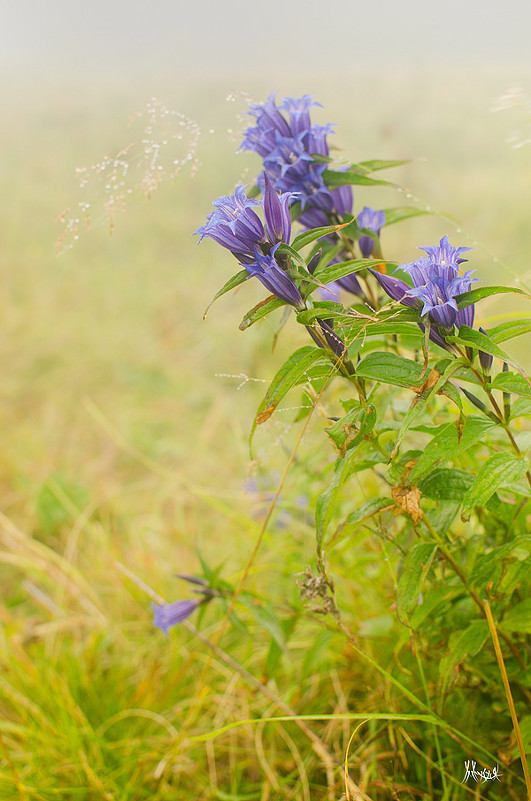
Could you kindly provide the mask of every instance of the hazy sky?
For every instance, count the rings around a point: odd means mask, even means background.
[[[271,0],[256,2],[245,0],[91,0],[0,0],[0,52],[4,62],[38,75],[45,71],[69,70],[79,74],[111,69],[116,73],[174,68],[201,75],[206,70],[255,72],[311,69],[332,72],[353,69],[362,64],[412,66],[421,71],[427,68],[474,64],[531,66],[531,3],[527,0],[446,0],[437,3],[430,0]]]

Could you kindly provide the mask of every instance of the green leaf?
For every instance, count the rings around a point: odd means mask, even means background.
[[[418,487],[423,495],[438,501],[461,501],[465,493],[470,487],[474,480],[474,476],[466,472],[453,468],[438,468],[431,473],[424,479],[418,483]]]
[[[393,208],[383,209],[386,221],[384,226],[388,226],[402,221],[408,219],[432,213],[426,210],[409,207],[397,207]]]
[[[463,500],[462,518],[467,520],[474,506],[485,504],[498,488],[519,481],[525,474],[527,465],[523,460],[511,454],[499,453],[491,457],[481,468],[472,485],[466,493]]]
[[[351,224],[352,223],[324,226],[310,231],[306,231],[298,235],[291,244],[291,248],[296,251],[300,250],[305,246],[324,236],[328,236],[335,233]]]
[[[322,174],[323,179],[327,187],[332,188],[345,185],[359,185],[372,186],[376,185],[389,186],[395,186],[390,182],[372,178],[366,175],[364,171],[351,168],[349,171],[333,171],[326,169]]]
[[[504,616],[500,626],[504,630],[512,632],[525,633],[531,634],[531,598],[528,598],[519,603],[507,612]]]
[[[398,582],[397,595],[397,603],[399,616],[407,619],[409,614],[417,603],[425,579],[437,550],[437,544],[433,542],[421,542],[413,545],[409,550],[404,563],[403,571]]]
[[[522,398],[518,398],[512,405],[511,410],[511,419],[515,419],[522,416],[531,416],[531,399]]]
[[[361,271],[370,267],[374,268],[376,264],[385,264],[395,268],[396,262],[385,261],[372,259],[353,259],[346,261],[329,265],[323,269],[316,270],[313,277],[317,281],[323,284],[327,284],[345,276]]]
[[[447,588],[436,588],[431,586],[420,594],[417,602],[409,616],[408,624],[415,630],[419,627],[428,616],[431,616],[434,611],[439,605],[443,604],[447,607],[449,592]]]
[[[435,365],[427,376],[420,392],[413,400],[404,418],[391,452],[392,458],[396,454],[409,428],[412,424],[423,411],[434,395],[439,392],[447,395],[461,408],[461,402],[455,387],[447,381],[460,366],[461,360],[454,360],[442,359]]]
[[[239,326],[239,330],[244,331],[256,322],[282,306],[287,306],[286,302],[274,296],[270,296],[259,303],[245,314]]]
[[[217,299],[226,293],[242,284],[247,280],[253,276],[246,270],[243,270],[230,278],[226,283],[216,294],[207,306],[203,315],[203,319],[205,318],[210,308]]]
[[[337,460],[334,466],[334,470],[332,478],[324,492],[319,497],[316,506],[315,518],[316,526],[317,555],[321,556],[325,534],[331,521],[335,508],[337,496],[343,484],[350,472],[351,465],[354,461],[356,450],[355,448],[344,457]]]
[[[251,438],[257,425],[267,420],[290,389],[298,384],[303,383],[309,379],[308,371],[318,364],[326,369],[332,374],[334,369],[321,348],[310,346],[305,346],[294,352],[277,372],[270,385],[263,400],[260,404],[252,427]]]
[[[516,563],[527,563],[531,554],[531,536],[525,535],[516,538],[512,541],[496,547],[479,557],[475,565],[473,576],[473,582],[479,593],[484,593],[488,584],[497,592],[500,585],[509,571],[510,565]]]
[[[445,697],[455,677],[455,668],[468,656],[473,656],[479,652],[490,635],[487,620],[473,620],[466,629],[454,631],[450,636],[446,652],[439,664],[439,693],[441,700]]]
[[[332,440],[342,456],[349,450],[359,444],[362,440],[373,428],[377,418],[376,411],[372,405],[368,405],[366,409],[358,405],[353,408],[341,419],[325,429],[326,433]]]
[[[512,293],[520,294],[525,296],[530,297],[526,292],[521,289],[501,286],[485,286],[454,296],[457,303],[458,309],[462,309],[485,298],[495,294]]]
[[[376,159],[374,160],[368,160],[360,162],[354,165],[353,166],[369,171],[375,171],[402,166],[410,163],[410,160],[384,160]]]
[[[464,345],[483,351],[499,358],[503,361],[514,364],[510,356],[501,349],[486,336],[480,332],[473,329],[466,325],[460,326],[458,336],[446,336],[448,342]]]
[[[487,329],[486,333],[491,340],[496,343],[504,342],[527,333],[531,332],[531,320],[527,319],[517,319],[508,321],[493,328]]]
[[[415,466],[409,475],[409,480],[412,484],[416,484],[432,470],[436,465],[446,462],[451,458],[459,456],[463,452],[483,439],[485,433],[496,425],[493,421],[484,418],[478,415],[469,415],[465,422],[460,437],[455,423],[449,423],[443,426],[425,447]]]
[[[423,366],[416,362],[389,352],[374,352],[369,354],[357,365],[356,372],[357,376],[397,386],[406,387],[417,386],[421,379]]]
[[[303,325],[311,325],[317,318],[324,319],[328,319],[332,318],[336,319],[345,318],[347,312],[342,304],[331,301],[313,301],[313,307],[297,313],[297,322]]]
[[[486,386],[492,390],[498,390],[507,392],[527,398],[531,398],[531,383],[521,375],[510,372],[502,372],[497,375],[491,383]]]
[[[389,497],[376,497],[364,503],[357,509],[350,513],[342,524],[338,527],[337,534],[348,526],[354,526],[361,522],[370,518],[385,508],[392,509],[396,508],[393,502]]]
[[[283,254],[289,256],[295,262],[295,266],[291,265],[291,270],[292,270],[306,279],[310,279],[311,275],[307,269],[306,262],[297,250],[285,243],[280,243],[276,254],[282,255]]]

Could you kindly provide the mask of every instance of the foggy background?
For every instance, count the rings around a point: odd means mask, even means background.
[[[358,69],[409,68],[414,71],[475,66],[517,69],[530,65],[531,4],[525,0],[512,0],[502,3],[490,0],[447,0],[443,3],[426,0],[364,0],[335,0],[326,3],[313,0],[270,0],[264,3],[235,0],[185,2],[181,0],[85,0],[46,0],[2,0],[0,7],[0,50],[10,81],[18,74],[31,74],[38,83],[48,73],[72,77],[107,72],[123,77],[140,73],[179,72],[181,80],[238,71],[247,74],[300,71],[323,72],[341,77],[342,72]]]

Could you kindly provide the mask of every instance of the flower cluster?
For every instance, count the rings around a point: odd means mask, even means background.
[[[275,255],[280,243],[289,243],[291,232],[291,219],[289,211],[289,205],[293,198],[292,193],[286,192],[279,196],[274,190],[267,176],[264,177],[265,188],[263,201],[246,197],[244,186],[236,187],[235,194],[221,197],[213,202],[214,210],[208,215],[206,224],[197,229],[194,233],[200,235],[200,241],[205,237],[210,237],[233,254],[251,275],[257,277],[266,288],[277,297],[296,307],[304,306],[298,287],[293,280],[285,271]],[[264,216],[264,224],[256,212],[256,208],[261,208]]]
[[[301,98],[284,98],[280,106],[276,105],[274,93],[266,102],[252,105],[249,114],[255,118],[256,124],[246,129],[240,149],[253,151],[261,156],[265,173],[277,191],[295,193],[300,201],[303,213],[300,218],[301,223],[310,229],[329,224],[328,215],[333,215],[341,219],[352,211],[353,199],[351,187],[346,186],[331,190],[326,187],[323,177],[327,164],[314,160],[314,156],[329,157],[327,136],[334,131],[330,124],[324,126],[312,125],[309,112],[311,107],[320,105],[306,95]],[[264,188],[264,178],[259,176],[258,181],[260,188]]]
[[[461,254],[471,249],[464,247],[454,247],[449,245],[447,236],[443,236],[438,246],[419,248],[428,254],[408,264],[400,265],[399,269],[407,273],[412,281],[412,287],[396,277],[381,274],[371,269],[372,273],[390,297],[404,305],[419,310],[422,317],[429,315],[430,321],[445,331],[450,331],[454,325],[458,327],[464,324],[472,327],[474,319],[474,304],[459,310],[455,299],[457,295],[470,290],[472,282],[476,280],[470,277],[473,271],[461,273],[459,265],[466,259],[460,258]],[[438,343],[440,338],[435,334]]]

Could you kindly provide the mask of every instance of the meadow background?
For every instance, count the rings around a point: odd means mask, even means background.
[[[512,149],[507,137],[531,123],[523,108],[493,113],[495,100],[514,84],[530,91],[531,71],[523,58],[507,65],[508,50],[493,64],[474,51],[466,64],[458,56],[434,65],[417,30],[420,67],[399,55],[392,61],[390,32],[369,59],[366,40],[356,60],[343,41],[335,70],[333,46],[309,58],[319,25],[302,30],[306,55],[298,66],[292,53],[284,64],[207,64],[200,70],[192,42],[173,71],[153,57],[148,67],[120,58],[81,71],[72,40],[62,63],[28,41],[28,51],[7,52],[0,138],[2,202],[0,382],[0,587],[0,798],[165,799],[340,798],[340,777],[336,770],[336,795],[306,736],[292,724],[249,724],[203,743],[192,738],[235,721],[280,713],[278,705],[245,677],[246,670],[299,713],[355,711],[385,690],[369,668],[348,659],[340,639],[307,614],[283,657],[275,655],[269,607],[287,621],[298,596],[294,578],[314,556],[314,530],[299,499],[315,492],[325,456],[303,442],[246,587],[257,595],[256,607],[238,610],[243,629],[233,625],[220,643],[236,667],[181,626],[167,639],[152,626],[151,597],[173,600],[189,594],[174,573],[202,573],[201,558],[232,585],[236,584],[257,536],[270,493],[274,491],[296,437],[295,410],[281,412],[257,433],[253,463],[246,439],[266,384],[234,376],[269,381],[300,333],[285,327],[272,353],[273,323],[268,320],[241,334],[239,319],[264,293],[257,281],[220,300],[202,320],[206,304],[235,269],[229,253],[191,237],[210,209],[212,199],[253,178],[260,165],[250,154],[235,154],[247,104],[243,96],[227,102],[229,92],[243,92],[260,101],[275,89],[282,96],[310,93],[325,106],[315,121],[337,123],[335,142],[347,158],[412,159],[390,176],[413,194],[405,202],[427,205],[456,218],[422,217],[382,233],[385,255],[410,262],[417,246],[435,242],[446,232],[453,244],[474,246],[471,263],[484,283],[503,283],[518,275],[531,281],[531,145]],[[104,185],[95,182],[91,197],[92,225],[75,240],[67,236],[59,256],[55,243],[65,228],[56,218],[83,198],[74,171],[120,152],[140,134],[126,123],[152,96],[200,124],[199,170],[166,177],[149,199],[137,187],[110,236]],[[369,651],[384,649],[392,583],[383,599],[376,586],[382,578],[376,552],[364,553],[361,561],[353,550],[342,552],[335,569],[343,600]],[[310,725],[339,759],[353,726],[342,720]],[[354,207],[403,204],[405,192],[356,190]],[[211,604],[198,624],[204,636],[215,639],[223,608]],[[515,311],[514,301],[494,301],[481,306],[484,321]],[[517,340],[513,352],[529,369],[529,347]],[[223,19],[223,36],[230,45],[234,24]],[[200,44],[205,55],[215,40],[212,35]],[[245,489],[250,476],[255,476],[259,491]],[[522,26],[514,25],[514,56]],[[176,152],[186,152],[187,128]],[[370,780],[372,751],[363,765]],[[81,18],[73,19],[72,30],[82,31]]]

